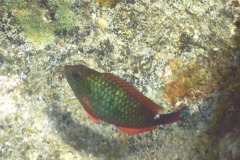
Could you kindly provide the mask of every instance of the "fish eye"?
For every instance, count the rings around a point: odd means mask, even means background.
[[[74,73],[72,74],[74,79],[77,80],[78,80],[80,79],[80,75],[78,73]]]

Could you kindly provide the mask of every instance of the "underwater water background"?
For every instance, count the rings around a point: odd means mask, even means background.
[[[236,160],[240,159],[240,60],[240,28],[240,4],[239,0],[111,0],[83,0],[79,1],[67,0],[60,1],[50,0],[29,1],[21,0],[14,1],[8,0],[0,0],[0,159],[94,159],[133,160],[151,159],[162,160]],[[174,111],[184,106],[189,107],[189,114],[180,121],[169,125],[161,125],[155,130],[134,135],[129,135],[120,131],[113,125],[103,122],[97,125],[86,115],[80,103],[74,101],[75,96],[64,77],[63,70],[64,65],[82,64],[100,72],[112,73],[126,80],[146,96],[170,112]]]

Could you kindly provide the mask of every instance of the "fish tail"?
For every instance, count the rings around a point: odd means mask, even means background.
[[[175,122],[181,119],[183,115],[187,109],[187,107],[182,107],[179,111],[167,114],[160,114],[160,117],[156,119],[156,123],[157,125],[162,124],[174,123]]]

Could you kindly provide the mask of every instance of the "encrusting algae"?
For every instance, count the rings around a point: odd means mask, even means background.
[[[217,86],[218,80],[213,78],[211,73],[211,69],[207,67],[208,66],[203,67],[196,62],[195,60],[190,62],[187,64],[182,64],[181,60],[177,58],[175,58],[167,65],[171,68],[170,69],[173,74],[166,79],[163,80],[166,81],[166,85],[164,87],[164,92],[171,105],[174,107],[178,100],[188,99],[188,102],[193,102],[199,99],[206,97],[206,95],[212,92]]]

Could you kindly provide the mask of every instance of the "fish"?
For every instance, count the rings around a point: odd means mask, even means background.
[[[165,113],[163,108],[145,96],[140,92],[133,86],[123,79],[118,77],[111,73],[101,73],[97,71],[80,64],[81,65],[68,65],[64,66],[64,73],[68,83],[87,114],[94,122],[98,124],[102,121],[115,125],[119,130],[128,134],[136,134],[145,132],[150,131],[156,129],[158,125],[172,123],[177,121],[181,119],[181,109],[172,113]]]

